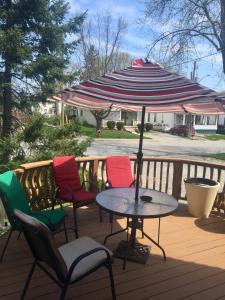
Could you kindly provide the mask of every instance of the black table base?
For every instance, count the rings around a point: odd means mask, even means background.
[[[129,241],[122,240],[114,251],[114,257],[128,260],[129,261],[138,262],[136,263],[146,264],[148,260],[150,255],[150,251],[151,247],[147,245],[143,245],[139,243],[135,243],[132,247],[129,245]]]
[[[123,258],[123,269],[125,269],[127,260],[129,260],[141,263],[146,263],[150,254],[149,247],[138,243],[136,237],[137,231],[141,231],[142,238],[146,238],[158,248],[160,249],[163,255],[163,259],[166,260],[166,254],[163,248],[160,244],[160,219],[170,215],[178,208],[178,202],[173,196],[157,191],[143,188],[139,188],[139,198],[137,199],[135,195],[136,190],[132,187],[127,188],[114,188],[106,190],[98,194],[96,198],[96,201],[98,205],[107,211],[112,215],[118,215],[127,218],[127,226],[123,229],[113,232],[111,222],[111,233],[105,237],[104,244],[107,242],[108,238],[123,232],[127,232],[127,241],[122,241],[117,248],[115,252],[115,257]],[[158,239],[154,240],[152,237],[145,233],[143,223],[145,219],[151,219],[156,217],[159,221],[158,228]],[[130,235],[128,232],[130,228]]]
[[[114,257],[124,259],[123,268],[124,270],[126,266],[126,261],[133,261],[138,263],[145,264],[147,261],[150,255],[150,247],[149,245],[145,245],[138,243],[135,241],[136,237],[136,230],[140,230],[142,234],[142,238],[146,237],[149,240],[162,251],[163,255],[164,261],[166,261],[166,256],[165,252],[163,248],[159,243],[160,229],[160,219],[159,217],[158,232],[158,242],[157,242],[144,232],[143,227],[143,220],[141,219],[134,219],[134,217],[131,221],[127,219],[127,224],[126,228],[120,230],[112,233],[106,236],[104,240],[104,244],[106,244],[107,239],[112,236],[121,233],[125,231],[128,233],[128,229],[131,228],[131,235],[129,241],[128,238],[128,234],[127,237],[127,241],[123,240],[121,241],[114,252]]]

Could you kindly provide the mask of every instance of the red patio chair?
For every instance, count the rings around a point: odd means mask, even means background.
[[[107,174],[106,188],[110,188],[129,187],[134,187],[135,183],[135,181],[133,178],[130,159],[128,156],[110,156],[106,158],[106,176]],[[112,235],[113,233],[113,216],[114,215],[110,214],[111,232]],[[127,230],[128,228],[129,223],[129,219],[127,217],[127,227],[123,230]],[[142,219],[140,223],[141,229],[143,229],[143,221]],[[105,241],[105,243],[107,239],[106,237]],[[142,235],[143,237],[143,232]]]
[[[127,156],[110,156],[106,158],[106,171],[107,177],[106,186],[110,188],[111,187],[133,187],[135,182],[135,181],[132,174],[130,158]]]
[[[74,222],[75,230],[76,237],[78,238],[77,212],[76,212],[79,207],[85,206],[91,203],[95,202],[96,197],[96,193],[91,191],[85,191],[85,181],[81,185],[80,178],[77,163],[74,156],[64,156],[62,157],[55,157],[53,160],[53,172],[57,189],[56,190],[56,199],[62,200],[66,202],[71,202],[73,205]],[[101,210],[100,212],[100,222],[101,220]]]

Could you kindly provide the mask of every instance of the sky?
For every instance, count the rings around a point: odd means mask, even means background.
[[[91,18],[98,14],[110,13],[115,21],[118,17],[122,16],[127,23],[127,30],[124,35],[123,42],[121,46],[121,50],[129,53],[136,58],[145,58],[147,51],[146,45],[151,41],[151,38],[147,28],[142,25],[137,20],[144,15],[144,7],[141,0],[73,0],[69,0],[70,8],[70,14],[72,15],[88,10],[88,17]],[[197,73],[198,81],[201,84],[213,89],[218,92],[225,91],[225,76],[221,76],[222,72],[222,57],[218,54],[199,60],[197,64]],[[183,65],[183,74],[189,78],[193,67],[193,61]],[[199,44],[198,49],[201,57],[206,56],[208,52],[204,44]]]

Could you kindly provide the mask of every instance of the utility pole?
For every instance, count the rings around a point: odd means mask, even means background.
[[[193,70],[191,72],[190,77],[192,81],[196,82],[197,80],[196,72],[197,70],[197,61],[194,61],[193,66]],[[190,113],[188,113],[187,118],[188,133],[188,137],[192,136],[191,135],[192,121],[192,114]]]

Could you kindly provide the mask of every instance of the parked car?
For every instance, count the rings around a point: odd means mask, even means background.
[[[188,136],[189,129],[187,125],[178,125],[170,129],[170,133],[173,134],[185,136]],[[190,130],[190,132],[191,130],[190,135],[193,136],[195,135],[195,131],[194,127],[191,127]]]
[[[159,124],[155,124],[153,125],[153,129],[157,131],[168,132],[169,132],[170,128],[167,124],[161,123]]]

